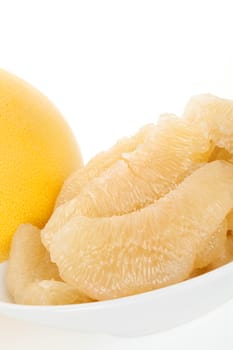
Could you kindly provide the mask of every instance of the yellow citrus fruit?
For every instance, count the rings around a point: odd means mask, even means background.
[[[56,197],[66,177],[82,164],[79,148],[69,127],[59,112],[47,98],[29,84],[4,70],[0,70],[0,187],[0,262],[8,257],[11,238],[16,229],[21,223],[29,222],[41,228],[47,221],[52,211]]]

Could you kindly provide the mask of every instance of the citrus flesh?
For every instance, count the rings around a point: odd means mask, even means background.
[[[210,94],[195,95],[189,100],[184,110],[183,117],[187,120],[200,127],[205,136],[208,138],[212,145],[213,150],[209,160],[210,161],[217,159],[227,160],[233,164],[233,100],[224,99]]]
[[[186,106],[183,115],[184,118],[198,125],[202,130],[205,134],[208,139],[213,142],[214,145],[223,148],[233,155],[233,101],[225,99],[220,98],[213,95],[207,94],[203,94],[192,97]]]
[[[152,203],[173,189],[188,175],[193,171],[205,163],[208,159],[210,148],[209,141],[203,137],[198,127],[194,128],[187,122],[174,116],[166,116],[166,118],[162,118],[157,126],[152,125],[146,137],[130,152],[119,153],[114,158],[114,163],[108,168],[101,172],[99,176],[92,178],[79,192],[73,199],[66,202],[55,210],[43,231],[43,243],[48,249],[53,235],[62,225],[73,217],[80,215],[91,217],[105,217],[129,213],[142,208]],[[82,184],[86,167],[81,170],[81,180]],[[76,188],[79,176],[77,172],[74,188]]]
[[[90,299],[82,294],[75,288],[62,281],[56,265],[50,261],[50,257],[48,252],[42,244],[41,242],[39,229],[29,224],[25,224],[20,226],[13,237],[9,261],[7,271],[7,283],[8,289],[14,301],[19,304],[38,305],[51,305],[68,304],[86,302],[90,301]]]
[[[65,182],[57,198],[56,203],[56,207],[57,207],[71,199],[73,199],[82,189],[86,184],[94,178],[100,176],[101,174],[118,160],[120,159],[122,153],[134,151],[136,147],[145,141],[149,134],[154,132],[155,126],[153,125],[146,125],[137,132],[136,134],[129,138],[127,137],[123,138],[117,142],[114,146],[107,151],[102,152],[98,154],[89,161],[86,166],[79,169],[72,173]]]
[[[216,161],[208,164],[195,171],[188,177],[175,189],[153,204],[129,214],[102,218],[90,218],[82,216],[77,216],[68,221],[60,230],[56,232],[50,245],[51,260],[57,264],[61,276],[67,283],[77,288],[90,297],[97,300],[103,300],[130,295],[158,288],[181,281],[187,278],[194,269],[206,264],[210,264],[216,255],[216,248],[213,255],[208,252],[210,261],[206,261],[205,247],[212,241],[212,235],[222,222],[233,206],[233,166],[223,161]],[[202,250],[204,255],[199,255]],[[226,236],[222,235],[224,241]]]

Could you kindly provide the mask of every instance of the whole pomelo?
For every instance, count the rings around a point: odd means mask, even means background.
[[[70,173],[82,165],[82,160],[78,145],[66,121],[52,103],[42,94],[29,84],[4,70],[0,70],[0,261],[7,259],[12,235],[20,224],[28,222],[42,228],[48,219],[53,209],[56,197],[64,181]]]

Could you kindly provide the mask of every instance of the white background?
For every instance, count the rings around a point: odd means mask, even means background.
[[[180,114],[188,98],[194,93],[209,92],[233,99],[233,1],[176,1],[118,0],[48,1],[14,1],[0,1],[0,66],[24,78],[41,90],[56,104],[73,127],[86,160],[99,151],[112,145],[117,138],[134,132],[141,126],[149,122],[155,122],[161,112],[170,112]],[[46,349],[48,345],[57,349],[109,349],[137,349],[144,348],[175,349],[218,348],[233,349],[232,323],[233,319],[233,303],[229,303],[225,307],[202,319],[168,333],[139,339],[118,340],[98,335],[94,336],[51,330],[27,324],[0,318],[0,343],[2,349]]]

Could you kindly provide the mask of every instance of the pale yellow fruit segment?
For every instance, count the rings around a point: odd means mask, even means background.
[[[69,220],[73,217],[79,215],[84,215],[90,217],[100,217],[126,214],[142,208],[152,203],[173,189],[188,175],[208,160],[210,149],[210,143],[201,133],[199,127],[193,127],[188,122],[173,116],[167,116],[162,118],[157,126],[151,126],[151,130],[147,135],[142,143],[139,143],[135,149],[130,152],[118,153],[114,160],[113,164],[91,180],[83,187],[75,198],[62,205],[55,210],[43,231],[42,238],[43,243],[48,248],[50,244],[53,234]],[[82,174],[86,172],[86,167],[82,170]]]
[[[232,254],[228,254],[230,250],[231,242],[227,233],[228,231],[228,227],[227,220],[225,219],[213,233],[210,237],[209,241],[203,246],[200,252],[198,252],[197,257],[195,263],[195,269],[191,273],[189,277],[190,278],[196,277],[212,270],[223,265],[231,260],[230,255],[233,261],[233,250]]]
[[[26,286],[35,279],[50,279],[61,280],[56,264],[50,262],[50,257],[48,252],[41,243],[39,229],[29,224],[24,224],[19,226],[14,236],[12,241],[10,255],[7,272],[7,281],[8,289],[11,295],[15,296],[19,290],[25,289]]]
[[[233,212],[231,211],[227,217],[228,230],[232,232],[233,234]]]
[[[50,257],[48,252],[44,247],[41,242],[39,229],[29,224],[24,224],[19,227],[13,238],[7,272],[7,283],[8,289],[15,302],[19,304],[40,305],[53,305],[77,303],[90,301],[90,299],[84,295],[75,288],[70,286],[62,281],[56,265],[50,261]]]
[[[172,161],[179,161],[182,154],[186,155],[187,150],[193,146],[191,154],[191,160],[202,161],[206,161],[206,153],[209,149],[209,144],[202,136],[200,130],[197,126],[193,129],[192,125],[186,123],[172,115],[165,115],[160,118],[159,125],[148,125],[139,130],[140,131],[130,138],[125,138],[119,141],[109,150],[96,155],[85,167],[78,170],[69,177],[65,182],[56,202],[56,207],[73,198],[79,194],[83,188],[92,180],[102,174],[115,163],[120,160],[126,161],[141,177],[143,174],[142,169],[145,170],[145,165],[151,172],[150,167],[154,168],[158,166],[158,162],[155,163],[156,158],[161,161],[161,165],[173,166]],[[173,154],[167,148],[170,143],[173,148]],[[170,157],[176,153],[176,159]],[[188,138],[190,139],[190,144],[186,143]],[[169,164],[163,164],[166,159]],[[161,182],[162,176],[160,179],[160,185],[163,186]],[[178,179],[174,178],[174,182]]]
[[[227,222],[227,230],[228,228],[227,240],[218,257],[208,268],[208,272],[209,271],[216,268],[221,266],[232,261],[233,261],[233,211],[231,211],[228,215],[226,220]]]
[[[210,161],[217,159],[223,159],[233,163],[233,101],[231,100],[223,99],[210,94],[195,95],[190,99],[185,108],[183,115],[185,119],[200,127],[202,131],[212,144],[213,150],[209,160]]]
[[[186,106],[184,112],[184,116],[186,119],[198,124],[205,134],[208,139],[212,141],[214,145],[225,149],[233,155],[233,101],[225,99],[220,98],[213,95],[207,94],[203,94],[192,97]]]
[[[147,125],[142,128],[134,135],[131,137],[126,137],[120,140],[111,148],[107,151],[104,151],[98,154],[89,161],[85,168],[81,168],[71,174],[65,182],[57,198],[55,207],[57,207],[78,195],[84,186],[90,181],[94,178],[100,176],[104,171],[110,167],[117,161],[121,158],[122,153],[126,152],[130,152],[134,151],[136,147],[145,141],[149,134],[153,132],[156,126],[152,125]]]
[[[39,280],[29,284],[25,289],[20,291],[15,298],[15,302],[19,304],[34,305],[56,305],[77,304],[89,302],[92,300],[81,293],[75,288],[70,286],[66,283],[61,281],[51,280]]]
[[[218,259],[221,254],[222,256],[222,251],[225,251],[226,240],[227,234],[227,228],[228,230],[227,222],[225,219],[209,237],[204,243],[204,240],[202,246],[198,252],[197,251],[195,262],[195,268],[201,269],[201,268],[205,267],[211,263],[209,262],[212,262]]]
[[[224,245],[218,255],[211,264],[202,269],[196,270],[196,275],[198,275],[209,272],[224,265],[233,261],[233,237],[230,233],[230,235],[227,235],[227,238]]]
[[[135,212],[119,216],[92,218],[77,216],[70,220],[56,232],[50,245],[51,260],[56,263],[63,279],[72,286],[78,288],[85,294],[94,299],[103,300],[125,296],[147,291],[181,281],[189,277],[192,271],[202,265],[202,258],[205,264],[210,264],[214,258],[208,251],[209,261],[205,259],[205,248],[212,239],[213,232],[217,230],[233,206],[233,166],[224,161],[216,161],[208,164],[195,171],[173,190],[155,203]],[[199,254],[203,250],[203,257]]]

